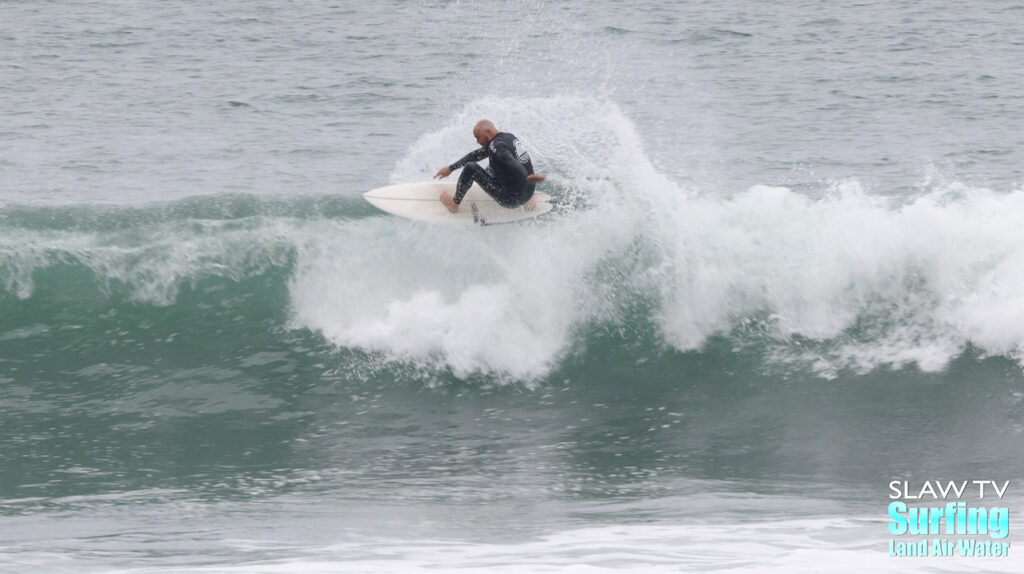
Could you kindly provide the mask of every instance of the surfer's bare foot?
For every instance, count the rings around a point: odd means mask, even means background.
[[[454,201],[453,197],[449,192],[445,191],[440,194],[440,200],[452,214],[457,213],[459,207]]]
[[[536,207],[536,203],[535,198],[531,196],[531,197],[524,205],[525,210],[529,211],[533,211]]]

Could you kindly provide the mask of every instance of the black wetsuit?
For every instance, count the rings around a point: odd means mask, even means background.
[[[454,202],[459,205],[474,181],[502,206],[510,208],[524,204],[532,197],[536,184],[526,181],[527,176],[534,173],[530,156],[516,137],[512,134],[499,132],[487,146],[475,150],[448,167],[452,171],[463,168],[457,184]],[[474,163],[489,158],[489,168],[485,169]]]

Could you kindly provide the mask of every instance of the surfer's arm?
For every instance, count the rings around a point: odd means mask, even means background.
[[[479,162],[487,157],[487,149],[482,147],[471,152],[456,162],[448,166],[449,172],[452,172],[464,166],[470,162]]]
[[[437,179],[443,178],[448,176],[454,171],[466,165],[467,163],[480,161],[487,157],[487,150],[484,148],[480,148],[471,152],[456,162],[448,166],[443,167],[435,174],[434,178]]]

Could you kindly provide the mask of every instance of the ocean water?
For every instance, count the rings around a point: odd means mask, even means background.
[[[1024,4],[1015,1],[941,2],[496,2],[43,1],[0,1],[0,572],[152,573],[159,572],[1021,572],[1024,566],[1017,516],[1024,502]],[[524,225],[467,229],[430,226],[386,216],[361,199],[361,192],[390,183],[422,181],[475,146],[470,127],[485,116],[525,142],[559,209]],[[911,494],[926,480],[1011,482],[1003,498],[964,496],[968,504],[1010,508],[1007,557],[892,557],[889,532],[889,481],[908,481]]]

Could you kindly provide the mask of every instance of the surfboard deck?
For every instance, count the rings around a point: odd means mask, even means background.
[[[371,190],[363,194],[364,199],[379,209],[396,216],[424,222],[458,225],[491,225],[509,223],[529,219],[548,212],[553,208],[550,195],[540,192],[534,192],[536,208],[528,211],[525,207],[507,208],[501,206],[476,184],[472,186],[463,199],[458,212],[451,214],[438,198],[443,191],[455,194],[456,182],[425,182],[387,186]]]

